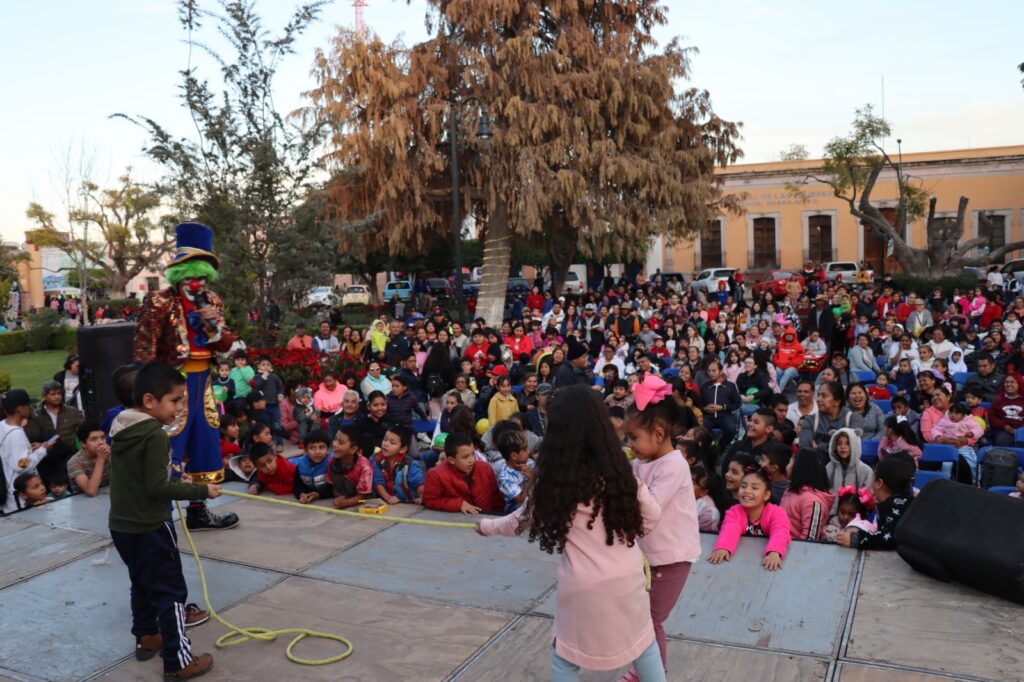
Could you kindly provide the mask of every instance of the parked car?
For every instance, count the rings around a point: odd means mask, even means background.
[[[303,300],[303,307],[326,306],[332,306],[337,304],[339,300],[337,295],[331,287],[325,286],[318,286],[310,290],[305,296]]]
[[[431,278],[427,280],[427,287],[431,295],[437,299],[446,300],[448,299],[451,291],[450,285],[447,279],[441,278]]]
[[[393,297],[397,295],[399,300],[404,301],[408,301],[412,299],[414,291],[411,281],[406,280],[392,280],[387,283],[383,292],[383,302],[391,301]]]
[[[341,298],[341,306],[352,306],[359,305],[368,306],[370,303],[370,293],[368,287],[361,285],[351,285],[346,289]]]
[[[463,286],[463,293],[465,298],[478,298],[480,287],[480,281],[476,280],[470,280],[468,281],[464,281]]]
[[[518,277],[510,277],[507,284],[506,293],[507,296],[525,296],[529,294],[531,290],[530,282],[526,278]]]
[[[972,266],[966,266],[962,268],[964,273],[975,278],[979,284],[984,285],[987,283],[987,274],[986,269]],[[1022,270],[1020,274],[1024,275],[1024,270]]]
[[[1024,282],[1024,259],[1014,259],[1002,266],[1001,271],[1004,276],[1004,281],[1009,282],[1011,277],[1015,278],[1019,281]],[[987,278],[986,274],[982,279]]]
[[[858,280],[858,275],[861,269],[858,263],[851,261],[836,261],[823,263],[822,267],[827,281],[839,281],[846,284],[856,284]],[[869,269],[867,272],[868,281],[874,281],[874,271]]]
[[[785,297],[787,293],[786,286],[791,279],[795,278],[799,283],[802,290],[805,285],[804,277],[791,271],[772,271],[767,278],[754,284],[753,291],[754,296],[762,296],[769,291],[777,298]]]
[[[577,272],[570,270],[566,272],[562,293],[564,294],[583,295],[586,291],[586,283],[582,280]],[[550,290],[552,283],[550,273],[544,277],[545,290]]]
[[[732,268],[711,268],[700,272],[695,276],[691,285],[694,292],[702,290],[706,293],[712,293],[718,290],[718,283],[721,281],[727,283],[729,278],[736,273],[736,269]]]

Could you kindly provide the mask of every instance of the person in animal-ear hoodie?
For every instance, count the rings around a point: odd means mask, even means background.
[[[829,445],[829,461],[826,468],[831,493],[835,496],[830,513],[835,515],[838,505],[838,491],[841,486],[852,485],[858,490],[863,487],[870,487],[873,475],[870,467],[861,460],[861,438],[854,429],[846,428],[840,428],[832,435]]]

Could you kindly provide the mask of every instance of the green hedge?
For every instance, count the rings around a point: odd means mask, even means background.
[[[0,333],[0,355],[7,355],[25,352],[27,350],[28,338],[27,332],[23,330],[16,330],[3,333]]]
[[[52,345],[52,349],[59,350],[65,350],[69,352],[73,352],[77,350],[77,327],[61,327],[55,336]]]
[[[959,289],[962,294],[978,286],[978,280],[972,275],[966,273],[938,278],[929,278],[903,274],[893,275],[894,284],[898,290],[907,291],[912,291],[919,296],[926,298],[937,287],[941,288],[947,298],[953,294],[954,289]]]

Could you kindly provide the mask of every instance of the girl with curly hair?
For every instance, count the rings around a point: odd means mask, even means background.
[[[642,680],[666,680],[656,640],[643,576],[643,555],[636,541],[655,526],[662,512],[647,488],[635,478],[599,395],[587,386],[574,386],[559,390],[548,407],[548,429],[539,453],[536,478],[532,492],[520,509],[502,518],[481,520],[477,532],[484,536],[528,534],[529,542],[538,542],[543,551],[560,554],[551,658],[553,680],[576,680],[581,667],[597,670],[613,670],[632,662]]]

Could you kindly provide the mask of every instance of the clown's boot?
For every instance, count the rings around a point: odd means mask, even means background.
[[[239,522],[238,516],[233,513],[218,515],[211,512],[203,501],[190,503],[187,509],[186,518],[186,526],[190,532],[227,529],[236,526]]]

